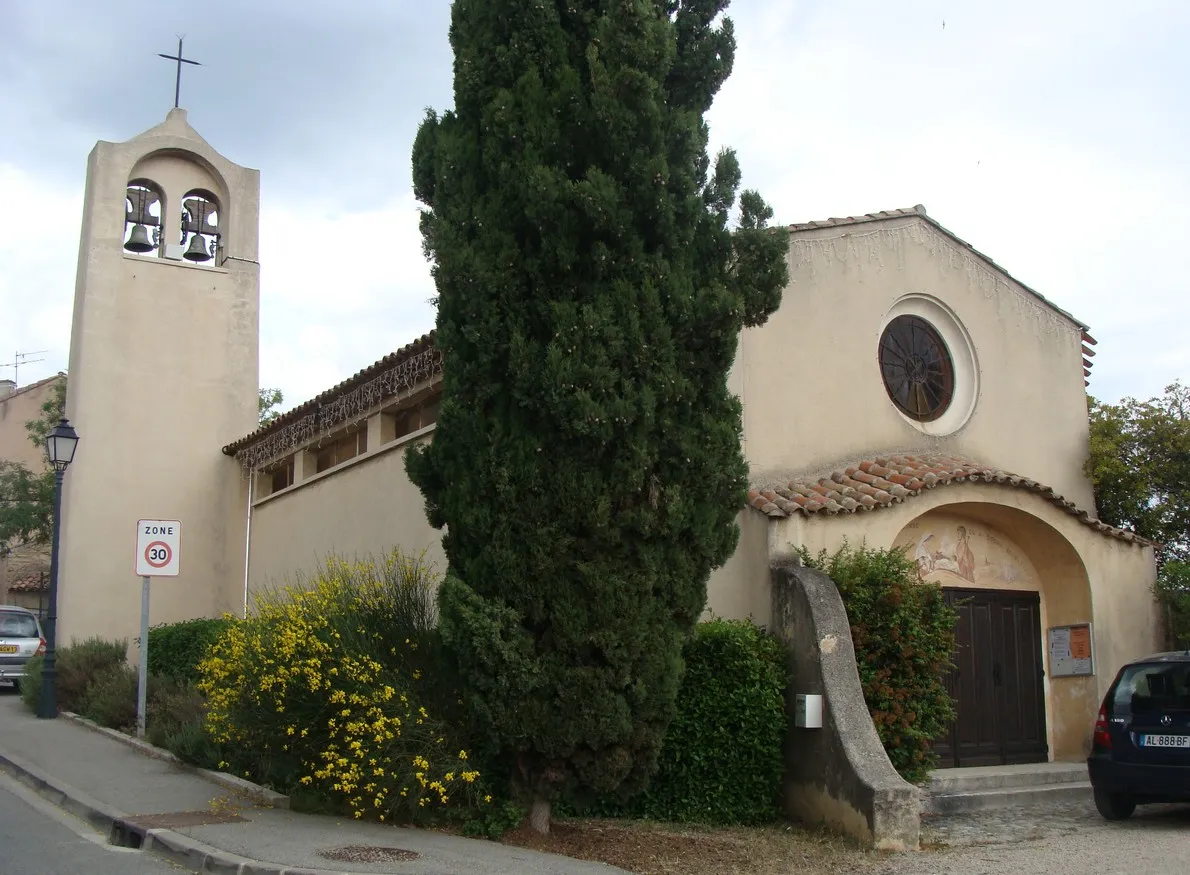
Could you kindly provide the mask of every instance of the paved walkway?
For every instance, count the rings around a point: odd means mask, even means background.
[[[37,720],[16,697],[6,690],[0,696],[0,769],[103,831],[142,835],[145,848],[198,870],[253,875],[313,875],[318,872],[450,875],[613,875],[624,871],[602,864],[508,846],[494,842],[266,807],[174,764],[152,759],[116,740],[65,719]]]
[[[1185,875],[1190,869],[1190,806],[1162,805],[1140,806],[1130,820],[1114,823],[1103,820],[1090,800],[1049,805],[983,811],[966,814],[923,818],[923,852],[888,859],[872,871],[874,875],[1084,875]]]

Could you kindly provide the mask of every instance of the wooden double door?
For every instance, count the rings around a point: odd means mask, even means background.
[[[945,734],[934,743],[941,767],[963,767],[1045,762],[1048,758],[1043,682],[1044,678],[1039,595],[1034,592],[944,588],[944,598],[957,612],[955,667],[947,674],[946,687],[956,705],[957,717]]]

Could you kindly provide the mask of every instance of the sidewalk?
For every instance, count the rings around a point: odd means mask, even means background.
[[[317,875],[333,873],[387,873],[397,875],[615,875],[624,871],[602,864],[508,846],[494,842],[272,808],[171,763],[151,758],[120,742],[67,719],[38,720],[6,689],[0,697],[0,769],[120,842],[157,853],[197,871],[258,875]]]

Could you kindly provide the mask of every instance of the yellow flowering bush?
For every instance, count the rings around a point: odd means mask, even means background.
[[[459,747],[447,722],[429,711],[436,699],[428,685],[433,678],[434,616],[433,578],[421,561],[393,551],[380,559],[350,562],[332,557],[314,578],[259,594],[249,618],[231,623],[199,665],[199,688],[209,699],[204,729],[229,760],[219,764],[284,790],[313,793],[358,817],[409,821],[449,806],[483,804],[484,794],[467,751]]]

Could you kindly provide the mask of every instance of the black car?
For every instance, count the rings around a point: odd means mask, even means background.
[[[1130,662],[1121,668],[1106,694],[1095,723],[1092,751],[1087,761],[1097,809],[1109,821],[1129,818],[1138,804],[1155,803],[1190,802],[1190,651],[1157,654]]]

